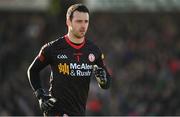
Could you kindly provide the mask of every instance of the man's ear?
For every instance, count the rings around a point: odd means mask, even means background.
[[[66,20],[66,24],[69,28],[71,22],[69,18],[67,18]]]

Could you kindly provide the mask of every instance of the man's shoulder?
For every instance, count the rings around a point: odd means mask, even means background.
[[[58,48],[59,49],[63,48],[65,44],[64,43],[64,37],[60,37],[56,39],[48,42],[44,45],[42,46],[41,50],[53,50]]]
[[[99,50],[99,49],[98,45],[93,42],[94,41],[88,40],[86,41],[88,46],[89,46],[93,49],[95,50]]]
[[[61,48],[59,47],[64,47],[65,44],[64,37],[60,37],[56,39],[48,42],[44,45],[48,48],[52,48],[56,47]]]
[[[60,37],[47,43],[48,46],[56,46],[61,44],[61,46],[64,42],[64,37]]]

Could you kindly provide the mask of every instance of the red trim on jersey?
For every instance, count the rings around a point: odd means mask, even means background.
[[[77,45],[76,45],[72,42],[70,40],[66,34],[65,36],[64,36],[67,43],[72,47],[76,49],[79,49],[83,47],[85,43],[85,39],[81,44]]]
[[[42,63],[45,59],[45,58],[42,54],[38,56],[39,59]]]

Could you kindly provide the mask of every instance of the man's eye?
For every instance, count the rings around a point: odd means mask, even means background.
[[[77,20],[78,24],[79,23],[83,22],[81,20]]]

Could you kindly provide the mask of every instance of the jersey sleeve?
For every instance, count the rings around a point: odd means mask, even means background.
[[[50,54],[51,56],[50,44],[48,44],[50,43],[46,44],[43,46],[42,47],[37,57],[38,57],[38,58],[41,62],[45,64],[49,64],[51,60],[49,59],[51,59]]]
[[[44,45],[41,49],[39,53],[29,67],[27,73],[30,84],[33,90],[36,91],[37,89],[42,88],[41,86],[40,75],[40,71],[44,68],[49,64],[50,64],[50,51],[51,53],[50,49],[50,45],[46,44],[47,45]]]
[[[111,81],[112,79],[110,74],[105,64],[104,58],[105,59],[104,55],[100,50],[99,55],[99,56],[96,61],[95,64],[99,67],[103,68],[105,70],[107,79],[107,83],[104,85],[100,85],[100,87],[104,89],[108,89],[110,87]]]

